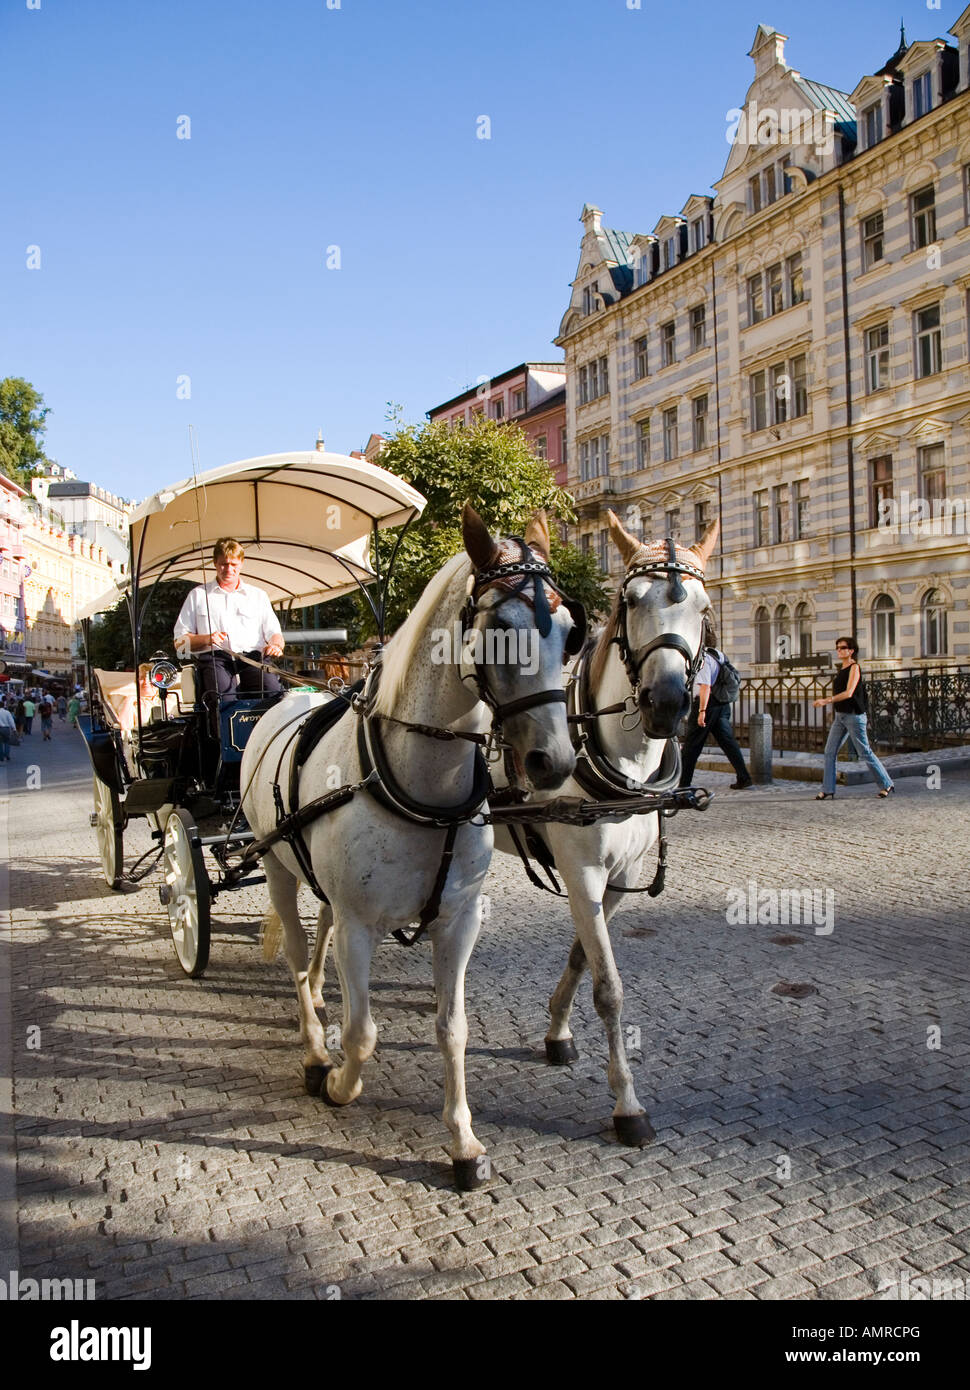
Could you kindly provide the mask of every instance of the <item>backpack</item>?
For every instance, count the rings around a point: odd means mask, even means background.
[[[741,682],[740,674],[736,668],[718,649],[710,647],[706,649],[714,658],[718,662],[719,670],[711,690],[711,698],[719,703],[732,704],[737,701],[740,692]]]

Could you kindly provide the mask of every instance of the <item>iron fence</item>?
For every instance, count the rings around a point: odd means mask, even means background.
[[[940,667],[890,671],[864,670],[869,699],[868,720],[870,743],[886,752],[903,752],[970,743],[970,668]],[[773,744],[777,751],[823,751],[831,716],[831,707],[814,709],[813,700],[831,695],[834,671],[826,674],[793,674],[743,678],[733,721],[739,740],[747,742],[749,717],[755,713],[770,713],[773,721]]]

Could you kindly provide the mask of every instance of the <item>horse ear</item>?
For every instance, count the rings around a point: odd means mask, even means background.
[[[607,517],[610,533],[625,565],[629,565],[633,556],[641,547],[641,542],[627,532],[613,511],[608,509]]]
[[[498,555],[498,547],[481,518],[468,501],[463,506],[462,519],[463,539],[466,551],[477,570],[488,569]]]
[[[700,568],[705,569],[717,543],[720,524],[719,520],[715,520],[709,526],[700,542],[690,548],[698,558]]]
[[[540,509],[533,516],[526,528],[524,538],[527,544],[536,551],[540,552],[544,560],[548,561],[551,547],[549,527],[545,509]]]

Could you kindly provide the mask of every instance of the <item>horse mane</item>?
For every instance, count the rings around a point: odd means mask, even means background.
[[[617,588],[609,615],[597,638],[590,660],[590,686],[596,689],[604,671],[612,642],[619,633],[620,627],[621,588]]]
[[[467,554],[462,551],[449,560],[429,582],[411,613],[389,641],[384,651],[379,689],[374,705],[374,713],[381,715],[392,715],[403,687],[411,664],[432,615],[439,605],[445,592],[463,570],[470,573],[471,563]]]

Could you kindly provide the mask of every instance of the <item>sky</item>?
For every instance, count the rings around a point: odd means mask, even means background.
[[[27,377],[49,405],[47,452],[82,478],[136,500],[192,473],[189,426],[196,430],[200,468],[312,445],[321,429],[328,449],[347,453],[386,428],[389,401],[411,422],[475,382],[527,360],[556,360],[554,343],[577,268],[583,203],[600,206],[606,226],[645,232],[720,177],[728,151],[726,112],[742,103],[755,71],[748,52],[759,22],[789,35],[785,60],[804,75],[848,91],[895,51],[902,17],[909,40],[944,37],[962,6],[923,0],[698,0],[694,4],[648,0],[0,0],[0,101],[8,150],[0,199],[0,376]]]

